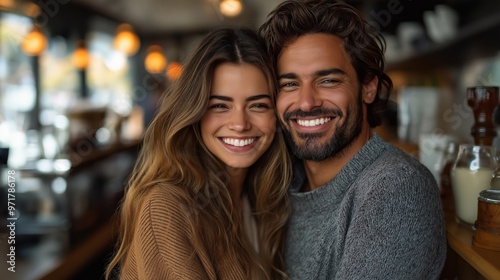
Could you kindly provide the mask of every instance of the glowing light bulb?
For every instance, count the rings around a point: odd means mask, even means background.
[[[133,31],[132,27],[128,24],[121,24],[118,28],[118,32],[114,40],[114,48],[119,51],[129,56],[136,54],[140,47],[140,41],[137,35]]]
[[[165,56],[164,57],[163,52],[160,46],[156,45],[153,45],[148,48],[148,53],[145,59],[145,67],[148,72],[153,73],[160,73],[165,70],[167,64],[167,60]]]
[[[86,69],[90,62],[90,55],[88,51],[85,46],[85,45],[83,41],[79,41],[75,50],[72,56],[72,61],[75,66],[79,69]]]
[[[243,8],[243,6],[240,0],[222,0],[219,5],[219,8],[221,12],[224,16],[230,17],[234,17],[240,14]]]
[[[38,25],[34,25],[31,31],[24,38],[21,44],[21,47],[24,52],[29,55],[35,56],[39,55],[46,49],[47,45],[47,40],[43,33],[41,31],[39,26]]]
[[[182,66],[180,63],[176,62],[172,62],[169,66],[167,70],[167,77],[171,80],[176,80],[181,76],[182,72]]]

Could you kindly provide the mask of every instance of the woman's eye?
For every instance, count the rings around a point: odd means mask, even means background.
[[[209,108],[210,109],[226,109],[228,108],[227,105],[223,104],[212,104],[214,105],[210,105]]]
[[[268,104],[264,103],[254,103],[256,104],[252,104],[251,107],[251,108],[264,109],[268,109],[272,107]]]

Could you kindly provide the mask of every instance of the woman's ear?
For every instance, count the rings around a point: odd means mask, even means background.
[[[375,77],[370,81],[369,82],[362,85],[362,89],[363,99],[364,103],[369,104],[370,104],[374,101],[377,94],[378,78],[377,76],[373,76]]]

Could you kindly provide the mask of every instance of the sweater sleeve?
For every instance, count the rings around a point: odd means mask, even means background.
[[[346,233],[343,253],[340,258],[336,279],[434,279],[438,277],[444,264],[446,253],[446,243],[445,230],[438,190],[435,182],[411,169],[402,168],[393,172],[387,172],[385,176],[371,182],[369,189],[356,207],[349,225],[344,225]]]
[[[121,275],[121,279],[201,279],[216,279],[211,265],[202,249],[195,246],[193,235],[189,229],[189,212],[174,198],[154,189],[147,197],[139,214],[139,219],[127,261]]]

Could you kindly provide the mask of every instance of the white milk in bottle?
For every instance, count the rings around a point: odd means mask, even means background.
[[[480,168],[477,170],[470,170],[469,168],[461,167],[457,167],[451,172],[453,193],[455,201],[455,209],[457,217],[463,222],[472,225],[475,223],[477,216],[477,208],[478,201],[477,199],[481,191],[490,188],[490,183],[492,176],[493,170],[486,168]]]

